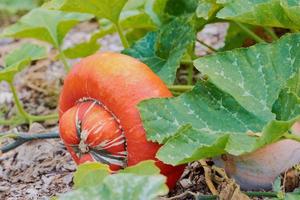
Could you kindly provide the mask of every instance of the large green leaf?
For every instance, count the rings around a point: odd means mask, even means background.
[[[231,50],[237,48],[242,47],[247,37],[248,39],[249,37],[249,35],[242,30],[239,26],[234,23],[230,22],[232,23],[229,23],[229,27],[227,31],[227,33],[225,39],[225,43],[224,47],[221,48],[221,51]],[[254,28],[250,25],[248,25],[248,28]]]
[[[176,19],[165,25],[161,27],[159,31],[153,32],[148,33],[145,37],[138,41],[130,48],[123,51],[124,53],[139,59],[150,67],[154,72],[158,74],[163,81],[167,84],[172,84],[176,76],[176,72],[180,64],[182,58],[188,47],[193,41],[195,37],[195,33],[193,29],[186,20],[185,18],[176,18]]]
[[[165,8],[164,12],[172,16],[181,16],[186,15],[195,14],[196,8],[197,10],[198,2],[200,1],[196,0],[167,0],[166,5],[165,3]]]
[[[38,60],[43,58],[46,57],[46,48],[44,47],[29,43],[25,43],[27,44],[23,44],[20,48],[16,49],[7,55],[4,59],[4,69],[0,70],[0,81],[4,80],[8,81],[12,81],[15,74],[19,72],[29,65],[31,61]]]
[[[103,181],[104,178],[109,175],[110,172],[108,166],[106,165],[101,164],[101,163],[92,162],[90,163],[86,163],[79,165],[74,175],[74,187],[77,188],[88,187],[96,185]]]
[[[175,98],[146,100],[139,104],[139,108],[146,132],[149,140],[161,143],[165,143],[156,156],[168,164],[179,164],[207,157],[211,157],[225,153],[240,155],[254,150],[264,145],[278,140],[292,125],[300,117],[300,102],[298,97],[291,89],[294,84],[300,84],[294,78],[298,73],[300,65],[300,33],[287,36],[272,44],[259,44],[248,48],[219,53],[201,58],[195,61],[195,65],[202,73],[207,75],[209,81],[203,81],[190,92]]]
[[[211,0],[200,0],[196,10],[196,13],[197,17],[206,19],[207,20],[215,14],[215,12],[219,9],[220,5],[215,2],[217,1]]]
[[[97,40],[107,35],[108,34],[112,34],[116,32],[117,31],[114,24],[108,21],[108,20],[103,19],[101,20],[100,21],[100,27],[101,27],[99,31],[93,34],[88,42],[81,43],[74,46],[65,50],[65,53],[68,58],[73,58],[84,57],[90,55],[98,50],[100,46],[97,42]],[[123,30],[128,31],[139,29],[145,29],[148,31],[152,31],[156,29],[157,27],[156,26],[148,14],[147,15],[144,11],[134,10],[124,10],[121,14],[119,21],[119,23],[121,26]]]
[[[167,163],[174,164],[182,163],[194,160],[198,157],[209,157],[225,153],[226,150],[233,154],[239,154],[235,151],[250,151],[254,148],[256,138],[251,136],[247,136],[246,132],[257,132],[261,130],[266,123],[251,113],[247,111],[242,107],[229,95],[221,91],[212,84],[208,82],[203,82],[198,85],[190,92],[175,98],[146,100],[139,104],[139,108],[147,134],[147,139],[161,143],[167,142],[160,150],[157,157]],[[244,142],[240,142],[236,139],[244,139]],[[194,156],[195,151],[199,152]]]
[[[246,23],[255,25],[275,27],[279,27],[296,29],[300,29],[300,16],[299,12],[300,6],[299,1],[295,0],[234,0],[230,3],[225,5],[225,6],[217,15],[219,18],[232,20]]]
[[[208,75],[210,80],[222,90],[232,95],[244,108],[265,120],[269,120],[274,118],[274,114],[271,113],[272,107],[278,97],[280,92],[286,85],[288,80],[298,71],[300,64],[300,34],[291,34],[272,44],[259,44],[249,48],[235,50],[201,58],[194,62],[196,68],[203,73]]]
[[[53,45],[57,48],[61,45],[64,37],[71,28],[79,22],[89,19],[92,17],[91,15],[75,13],[67,13],[59,11],[52,10],[48,10],[44,8],[38,8],[34,9],[24,16],[15,24],[8,27],[2,32],[1,36],[4,37],[29,38],[34,38],[51,43]]]
[[[1,0],[0,3],[0,10],[4,10],[9,12],[11,13],[15,13],[19,11],[26,11],[34,8],[38,6],[38,1],[36,0],[21,0],[23,1],[17,0]]]
[[[91,40],[86,42],[80,43],[76,45],[64,50],[64,53],[67,58],[75,59],[76,58],[85,57],[90,55],[98,51],[100,47],[100,46],[97,42],[97,40]]]
[[[102,1],[88,0],[83,1],[81,0],[64,0],[60,6],[61,10],[74,12],[87,13],[91,14],[99,18],[104,18],[109,20],[115,24],[117,24],[118,23],[120,14],[123,8],[128,0],[100,0]]]
[[[133,166],[128,167],[119,172],[122,173],[129,173],[139,175],[156,175],[160,173],[160,172],[159,168],[152,166],[155,166],[155,162],[152,160],[147,160],[149,161],[144,161],[137,164]]]
[[[95,171],[98,175],[95,177],[102,177],[98,181],[98,183],[93,186],[89,183],[89,187],[82,187],[76,190],[66,194],[60,196],[59,199],[64,200],[68,200],[70,199],[75,200],[79,199],[84,200],[104,200],[116,200],[114,199],[123,200],[129,200],[133,199],[140,200],[151,200],[157,198],[157,196],[166,194],[168,191],[167,187],[165,184],[166,178],[159,174],[159,169],[155,165],[153,161],[146,161],[134,166],[133,166],[118,173],[119,174],[108,175],[103,169],[106,167],[98,167],[103,164],[88,164],[91,165],[99,165],[95,168],[102,168]],[[90,175],[94,173],[90,169],[86,169]],[[81,175],[86,174],[81,171]],[[103,176],[100,176],[101,172]],[[76,179],[76,173],[75,176]]]
[[[288,80],[287,83],[287,89],[283,90],[280,94],[279,98],[278,99],[273,106],[273,112],[278,114],[277,115],[277,119],[284,120],[289,120],[291,116],[292,117],[296,117],[295,116],[298,112],[299,106],[298,102],[300,101],[300,70],[295,76]]]

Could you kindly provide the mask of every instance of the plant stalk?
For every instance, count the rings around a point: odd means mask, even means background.
[[[274,41],[279,39],[279,38],[274,31],[272,27],[264,27],[264,30],[271,36]]]
[[[20,115],[28,121],[30,121],[30,119],[29,115],[25,110],[23,106],[18,97],[15,87],[12,82],[13,81],[9,81],[8,83],[11,91],[13,94],[14,101],[18,111]]]
[[[218,50],[209,45],[198,39],[197,40],[198,42],[207,48],[211,51],[215,53],[215,52],[219,51]]]
[[[1,147],[0,151],[1,153],[5,153],[16,148],[21,145],[29,141],[40,139],[50,139],[59,138],[59,133],[58,131],[54,131],[54,132],[45,133],[29,134],[24,133],[14,134],[0,134],[0,137],[5,137],[6,135],[10,137],[11,138],[15,139],[15,141],[3,147]]]
[[[121,25],[118,23],[116,23],[115,26],[119,35],[121,41],[123,46],[125,49],[128,48],[129,48],[129,44],[126,37],[125,36],[122,29]]]
[[[33,115],[29,115],[29,117],[32,121],[36,122],[38,121],[53,120],[58,119],[58,114],[51,114],[47,115],[43,115],[39,116]]]
[[[70,71],[70,67],[68,63],[65,55],[63,51],[63,49],[62,51],[59,47],[59,57],[62,62],[64,66],[65,71],[68,72]]]
[[[24,120],[25,118],[25,122],[29,122],[31,124],[32,122],[39,121],[43,121],[47,120],[58,119],[58,114],[54,114],[38,116],[32,115],[26,112],[21,102],[18,97],[17,92],[11,80],[8,83],[11,90],[13,94],[14,101],[17,108],[18,112],[22,117]],[[10,120],[0,120],[0,124],[7,125],[19,124],[17,123],[19,122],[23,123],[23,120],[20,120],[17,122],[16,123],[14,119]]]
[[[169,85],[168,88],[170,90],[176,91],[180,91],[185,92],[190,90],[193,89],[194,85]]]
[[[236,24],[246,33],[257,42],[259,43],[261,42],[265,42],[262,38],[257,35],[251,30],[247,27],[241,23],[235,21]]]
[[[294,134],[286,133],[282,136],[286,139],[290,139],[300,142],[300,136]]]
[[[244,192],[247,196],[252,197],[277,197],[277,193],[275,192],[268,192],[252,191],[247,191],[249,192]]]
[[[193,64],[189,64],[188,67],[187,71],[188,69],[187,82],[188,85],[192,85],[193,83],[194,69],[194,68]]]

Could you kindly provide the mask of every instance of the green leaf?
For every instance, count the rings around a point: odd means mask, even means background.
[[[226,153],[237,155],[245,154],[265,145],[277,141],[288,131],[295,121],[300,118],[299,99],[291,90],[292,83],[297,84],[294,75],[298,75],[300,64],[300,34],[293,34],[285,37],[272,44],[260,44],[247,48],[219,53],[197,59],[194,63],[197,69],[207,76],[209,81],[201,81],[192,91],[175,98],[163,99],[152,99],[141,102],[138,106],[143,122],[149,140],[164,144],[158,152],[157,157],[165,163],[176,165],[208,157],[212,157]]]
[[[298,1],[292,0],[260,0],[256,1],[250,0],[235,0],[225,6],[217,15],[218,18],[232,20],[250,24],[263,26],[276,27],[299,29],[300,27],[300,17],[299,10],[300,6]]]
[[[96,185],[102,182],[105,177],[109,175],[109,169],[107,165],[104,165],[100,163],[93,162],[91,163],[86,163],[79,165],[74,175],[74,187],[77,188],[87,187]]]
[[[165,25],[161,27],[159,31],[153,32],[148,33],[145,37],[138,41],[130,48],[123,51],[126,54],[137,58],[149,66],[154,72],[158,74],[163,81],[167,84],[172,84],[174,81],[176,76],[176,72],[180,64],[181,59],[187,50],[188,46],[192,43],[195,37],[195,33],[193,29],[186,20],[185,18],[176,18],[176,19]]]
[[[237,48],[242,47],[247,37],[248,38],[250,37],[238,26],[234,23],[230,22],[232,23],[229,23],[229,27],[225,38],[225,44],[223,48],[220,50],[224,51],[231,50]],[[246,26],[251,29],[252,27],[249,25]]]
[[[65,50],[64,51],[65,56],[68,58],[72,59],[89,56],[90,55],[94,53],[99,50],[100,46],[97,42],[97,40],[90,40],[90,41],[82,43],[80,43],[76,45]]]
[[[164,12],[172,16],[180,16],[194,14],[197,8],[198,4],[198,0],[167,0],[165,7],[165,8]]]
[[[275,180],[272,187],[272,190],[277,193],[282,192],[281,187],[281,176],[278,176]]]
[[[107,20],[103,19],[99,21],[101,29],[97,32],[93,34],[88,42],[84,42],[76,45],[65,50],[65,54],[68,58],[72,58],[85,57],[94,53],[100,48],[99,43],[98,45],[97,40],[109,34],[112,34],[116,32],[115,26]],[[120,24],[122,29],[130,33],[136,33],[141,30],[146,31],[152,31],[157,28],[151,18],[144,11],[134,10],[126,10],[121,13],[120,20]],[[145,34],[141,35],[144,36]]]
[[[128,0],[100,0],[102,1],[88,0],[84,1],[80,0],[65,0],[62,4],[60,8],[61,10],[74,12],[87,13],[91,14],[99,18],[104,18],[109,20],[115,24],[117,24],[118,23],[120,14],[123,8]]]
[[[197,17],[201,18],[205,18],[203,19],[207,20],[215,14],[215,13],[219,8],[220,7],[215,1],[211,0],[200,0],[200,1],[197,7],[196,12]]]
[[[15,74],[19,72],[29,65],[31,61],[38,60],[43,58],[46,57],[46,48],[44,47],[29,43],[25,43],[27,44],[24,44],[19,48],[8,54],[4,59],[4,69],[0,70],[0,80],[12,81]]]
[[[159,169],[155,166],[154,161],[146,161],[126,169],[117,174],[113,174],[107,176],[103,170],[96,171],[96,173],[102,173],[106,175],[103,179],[99,180],[98,184],[91,185],[90,187],[84,187],[60,196],[59,199],[63,200],[67,200],[71,199],[73,200],[82,199],[91,200],[89,199],[98,200],[103,200],[101,199],[109,200],[113,200],[117,199],[122,200],[129,200],[133,199],[140,200],[149,200],[156,199],[159,195],[163,195],[167,194],[168,190],[167,186],[165,184],[166,178],[159,174]],[[94,174],[91,170],[87,169],[90,174]],[[98,164],[99,166],[102,164]]]
[[[34,9],[24,16],[15,24],[7,28],[2,32],[1,36],[4,37],[27,38],[34,38],[51,43],[53,45],[58,49],[62,43],[64,37],[71,28],[79,22],[90,19],[91,15],[75,13],[67,13],[59,11],[52,10],[48,10],[44,8],[38,8]]]
[[[275,115],[271,112],[273,104],[277,99],[281,90],[287,85],[287,80],[294,76],[298,70],[300,65],[300,34],[291,34],[284,37],[277,42],[270,44],[259,44],[249,48],[241,49],[237,49],[232,51],[224,52],[211,56],[207,56],[196,60],[194,64],[197,69],[203,73],[209,76],[210,81],[222,90],[232,95],[245,109],[266,121],[273,119]]]
[[[38,6],[38,2],[35,0],[21,0],[23,1],[17,0],[1,0],[0,5],[0,10],[4,10],[14,14],[15,13],[17,13],[19,11],[25,11],[30,10]]]
[[[300,189],[298,188],[296,188],[293,192],[289,193],[286,193],[285,198],[285,200],[296,200],[300,199]]]
[[[281,92],[276,102],[274,103],[272,112],[275,113],[278,120],[287,121],[292,119],[296,117],[300,112],[300,98],[294,93],[290,92],[286,89]]]
[[[136,165],[129,167],[126,168],[119,172],[122,173],[129,173],[139,175],[153,175],[161,173],[159,168],[155,166],[155,162],[151,160],[147,160],[149,161],[144,161],[139,163]]]
[[[238,154],[236,151],[251,151],[254,147],[256,138],[246,135],[247,132],[258,132],[266,123],[243,108],[229,95],[221,91],[209,82],[203,82],[195,87],[192,91],[175,98],[167,99],[154,99],[144,101],[138,105],[143,122],[149,140],[165,144],[158,152],[158,158],[169,164],[176,164],[183,163],[194,160],[199,157],[201,158],[219,155],[225,152],[227,148],[231,153]],[[244,142],[236,142],[240,137]]]
[[[102,184],[87,188],[83,189],[76,190],[72,192],[65,194],[58,198],[61,200],[91,200],[89,199],[98,200],[116,200],[114,199],[123,200],[133,200],[131,199],[140,200],[149,200],[156,199],[160,195],[165,195],[168,191],[167,187],[164,183],[166,178],[161,175],[149,176],[139,176],[132,174],[118,174],[106,177]]]

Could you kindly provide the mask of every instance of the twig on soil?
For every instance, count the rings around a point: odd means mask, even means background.
[[[48,139],[59,138],[59,132],[57,131],[53,131],[55,132],[41,133],[34,134],[18,133],[14,134],[10,133],[0,133],[0,137],[8,137],[14,139],[15,141],[0,148],[0,152],[2,153],[6,153],[12,150],[25,143],[33,140],[42,139]]]
[[[160,200],[175,200],[183,198],[187,196],[187,195],[191,195],[195,198],[193,199],[202,200],[212,200],[217,199],[217,196],[215,195],[208,195],[198,194],[190,191],[186,191],[178,195],[172,197],[166,198],[162,198],[161,196]]]
[[[202,166],[204,170],[205,180],[207,185],[209,189],[213,195],[218,195],[218,192],[213,183],[211,179],[211,177],[212,173],[210,168],[208,166],[205,160],[201,160],[199,161]]]

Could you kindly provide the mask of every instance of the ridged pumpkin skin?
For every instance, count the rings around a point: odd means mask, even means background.
[[[75,151],[80,141],[80,137],[84,137],[78,133],[85,131],[86,137],[84,141],[87,145],[87,152],[90,147],[100,145],[105,146],[106,150],[112,154],[123,155],[122,151],[127,151],[126,162],[128,166],[134,165],[144,160],[156,160],[156,165],[161,169],[161,173],[167,176],[167,184],[171,189],[183,172],[184,166],[174,167],[163,163],[155,159],[155,155],[160,145],[146,140],[146,134],[136,105],[143,100],[156,97],[171,97],[172,95],[160,78],[150,70],[148,66],[133,58],[122,54],[114,53],[98,53],[83,59],[77,64],[73,68],[66,78],[64,84],[60,97],[59,105],[60,121],[60,135],[76,163],[80,164],[86,161],[94,161],[93,156],[88,152],[79,155]],[[110,141],[117,137],[119,143],[123,142],[122,133],[125,137],[126,145],[111,145]],[[101,127],[90,127],[100,120],[103,120]],[[123,166],[111,165],[112,170],[120,169]]]

